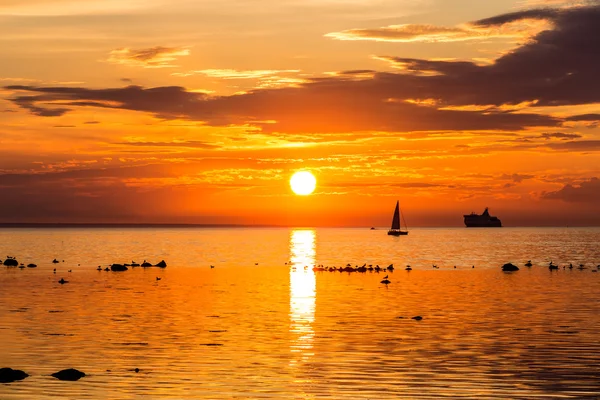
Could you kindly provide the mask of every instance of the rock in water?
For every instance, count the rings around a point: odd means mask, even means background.
[[[423,317],[419,316],[415,316],[411,318],[411,319],[419,321],[423,319]]]
[[[55,373],[51,374],[54,377],[60,380],[67,381],[76,381],[85,376],[86,376],[86,374],[76,369],[70,368],[69,369],[65,369]]]
[[[160,261],[160,262],[156,264],[156,266],[162,268],[166,268],[167,265],[165,261],[164,260]]]
[[[8,383],[24,379],[29,376],[28,374],[21,370],[15,370],[11,368],[0,368],[0,383]]]
[[[114,271],[127,271],[128,269],[129,268],[125,266],[120,264],[112,264],[111,266],[111,270]]]
[[[12,258],[7,258],[4,262],[3,264],[6,266],[15,266],[15,267],[19,265],[19,263],[16,259]]]
[[[507,263],[502,266],[502,271],[508,272],[509,271],[517,271],[520,269],[515,265],[514,265],[511,263]]]

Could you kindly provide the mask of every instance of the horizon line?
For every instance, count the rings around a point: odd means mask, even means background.
[[[334,225],[322,226],[306,226],[286,225],[264,224],[226,224],[204,223],[105,223],[99,222],[95,223],[59,222],[0,222],[0,228],[289,228],[304,229],[327,228],[355,228],[381,230],[387,230],[387,227],[374,227],[365,225],[347,226],[338,226]],[[500,228],[591,228],[600,227],[599,225],[563,225],[551,226],[529,225],[521,226],[504,226]],[[412,228],[468,228],[464,226],[452,225],[454,226],[416,226]],[[471,228],[471,230],[477,230],[477,228]]]

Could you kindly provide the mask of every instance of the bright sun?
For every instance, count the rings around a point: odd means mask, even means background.
[[[293,192],[298,195],[307,195],[311,194],[314,190],[316,186],[316,179],[312,173],[307,171],[299,171],[292,176],[290,180],[290,185]]]

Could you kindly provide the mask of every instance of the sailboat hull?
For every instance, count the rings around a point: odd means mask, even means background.
[[[388,235],[395,236],[408,235],[408,231],[402,231],[390,230],[389,232],[388,230]]]

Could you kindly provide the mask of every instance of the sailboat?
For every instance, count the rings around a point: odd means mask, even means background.
[[[407,229],[403,230],[401,228],[400,222],[400,218],[401,214],[399,206],[399,202],[398,200],[395,209],[391,228],[388,232],[388,235],[398,236],[403,235],[408,235],[408,231]],[[405,228],[406,227],[406,223],[402,214],[402,219],[404,223]]]

